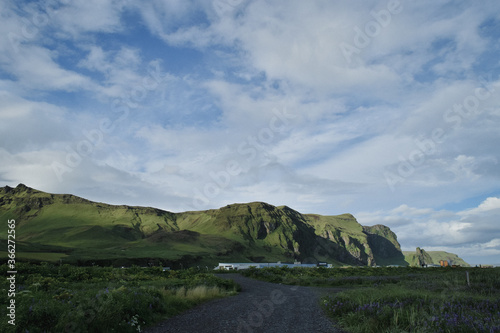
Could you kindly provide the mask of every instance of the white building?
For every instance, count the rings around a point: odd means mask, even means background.
[[[330,268],[333,266],[330,264],[303,264],[299,262],[291,263],[284,263],[278,262],[276,263],[220,263],[214,270],[242,270],[247,269],[251,267],[257,268],[274,267],[280,267],[301,268],[308,267],[306,268],[319,267],[326,267]]]

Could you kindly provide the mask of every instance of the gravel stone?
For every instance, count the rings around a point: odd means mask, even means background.
[[[329,289],[320,288],[293,286],[264,282],[244,277],[238,274],[220,274],[219,277],[235,280],[243,289],[238,295],[221,299],[214,300],[200,305],[165,321],[154,327],[149,328],[144,332],[149,333],[171,332],[182,333],[204,332],[209,333],[221,333],[226,332],[249,333],[272,332],[286,333],[299,332],[303,333],[322,332],[341,332],[325,314],[319,305],[319,297],[327,292],[335,292],[340,289],[328,288]]]

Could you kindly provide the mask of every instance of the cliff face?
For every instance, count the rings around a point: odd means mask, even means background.
[[[374,226],[363,226],[363,230],[368,236],[368,242],[373,251],[373,255],[377,264],[382,265],[394,264],[395,265],[406,265],[405,259],[395,233],[393,232],[387,227],[383,225],[376,225]]]
[[[376,264],[372,249],[368,240],[368,235],[364,232],[362,227],[351,214],[346,214],[335,216],[325,216],[310,214],[305,216],[308,223],[313,227],[321,245],[321,251],[325,257],[334,257],[344,263],[363,265],[374,265]]]
[[[21,184],[15,188],[8,187],[0,188],[0,218],[16,219],[16,236],[28,252],[37,252],[42,247],[45,252],[60,253],[62,247],[67,260],[83,257],[87,260],[127,258],[134,257],[162,258],[162,260],[189,260],[193,262],[244,261],[278,261],[327,262],[336,264],[371,265],[392,263],[397,264],[402,255],[396,235],[387,227],[380,225],[369,227],[362,227],[352,215],[324,216],[312,214],[302,214],[286,206],[277,207],[261,202],[228,205],[219,209],[193,212],[173,213],[149,207],[116,206],[92,202],[72,195],[50,194],[32,189]],[[5,232],[1,231],[0,238],[6,238]]]

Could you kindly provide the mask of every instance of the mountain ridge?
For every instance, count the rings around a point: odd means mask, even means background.
[[[461,258],[455,254],[444,251],[427,251],[418,247],[417,246],[416,251],[403,251],[404,256],[407,263],[412,266],[433,265],[440,265],[440,261],[447,261],[449,265],[457,265],[465,267],[470,267],[470,265]]]
[[[256,202],[232,204],[216,209],[175,213],[151,207],[117,205],[95,202],[69,194],[54,194],[43,192],[20,184],[15,188],[7,186],[0,189],[0,219],[16,219],[16,237],[20,245],[19,258],[29,260],[48,259],[82,264],[95,263],[119,265],[154,263],[160,263],[172,265],[213,265],[223,261],[280,261],[327,262],[337,265],[350,265],[369,266],[393,264],[404,265],[404,256],[395,234],[386,225],[361,226],[352,214],[328,216],[313,214],[303,214],[287,206],[274,206],[264,202]],[[6,239],[6,233],[0,231],[0,238]]]

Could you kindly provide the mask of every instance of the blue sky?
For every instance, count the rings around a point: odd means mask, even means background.
[[[159,0],[145,1],[15,1],[1,0],[0,7],[0,184],[14,186],[20,183],[48,192],[70,193],[106,203],[152,206],[176,212],[214,208],[236,202],[264,201],[276,205],[287,205],[301,212],[333,215],[350,212],[364,225],[385,224],[395,231],[404,250],[419,248],[455,252],[471,263],[500,263],[500,131],[500,57],[500,4],[496,1],[363,1]]]

